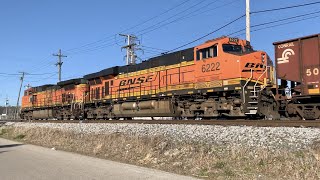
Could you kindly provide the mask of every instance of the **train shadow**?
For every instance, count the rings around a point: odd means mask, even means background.
[[[0,151],[0,154],[5,153],[10,151]]]
[[[23,144],[9,144],[7,145],[0,145],[0,149],[3,148],[9,148],[25,145]]]

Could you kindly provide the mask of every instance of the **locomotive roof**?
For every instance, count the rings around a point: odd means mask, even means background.
[[[98,72],[90,74],[83,76],[85,77],[83,78],[88,80],[97,78],[110,75],[117,75],[121,73],[128,73],[147,69],[160,66],[166,66],[170,65],[177,64],[184,61],[192,61],[194,58],[194,51],[193,53],[194,48],[193,47],[191,48],[162,55],[160,56],[154,57],[135,65],[116,66],[114,67],[108,68]]]
[[[36,92],[40,92],[44,91],[48,89],[52,89],[58,86],[54,85],[55,84],[47,84],[45,85],[34,87],[33,88]]]
[[[85,84],[86,82],[86,80],[82,78],[75,78],[77,79],[72,79],[64,81],[58,82],[57,85],[61,87],[64,86],[74,84]]]
[[[120,74],[118,72],[118,66],[113,67],[109,68],[108,68],[95,73],[92,73],[84,76],[84,79],[88,80],[93,79],[100,77],[111,75],[116,75]]]

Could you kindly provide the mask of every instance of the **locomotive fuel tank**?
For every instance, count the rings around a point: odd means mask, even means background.
[[[150,101],[143,101],[138,103],[132,102],[128,102],[120,104],[115,104],[113,108],[113,111],[117,118],[118,117],[158,117],[162,116],[173,117],[177,116],[181,114],[182,113],[177,110],[177,108],[171,101],[167,100],[159,101],[152,100]]]

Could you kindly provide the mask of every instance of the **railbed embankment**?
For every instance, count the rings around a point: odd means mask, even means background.
[[[64,123],[19,123],[7,123],[1,129],[0,136],[7,138],[20,140],[24,142],[45,146],[50,148],[54,147],[59,150],[71,151],[93,156],[164,170],[177,173],[210,179],[223,179],[227,178],[236,179],[242,178],[247,179],[255,179],[261,177],[265,179],[280,179],[284,178],[295,179],[315,179],[320,178],[320,129],[311,128],[270,127],[228,126],[196,125],[124,124]]]

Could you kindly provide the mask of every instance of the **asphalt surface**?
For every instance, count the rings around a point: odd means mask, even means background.
[[[72,179],[77,180],[85,179],[124,180],[128,179],[133,180],[147,180],[151,179],[162,180],[180,180],[196,179],[190,177],[182,176],[157,170],[140,167],[116,162],[90,157],[72,153],[54,150],[32,145],[27,145],[3,139],[0,138],[0,180],[41,180],[46,179],[51,180],[61,180],[65,179],[72,180]]]

